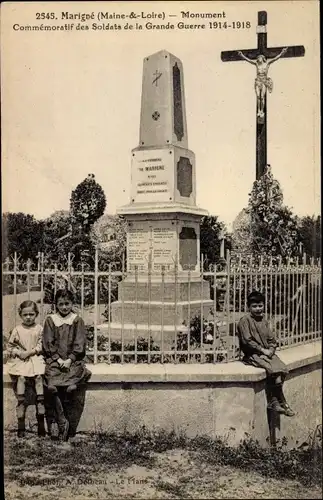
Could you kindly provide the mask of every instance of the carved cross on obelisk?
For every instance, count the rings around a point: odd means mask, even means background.
[[[273,82],[268,76],[268,71],[270,64],[281,58],[300,57],[304,56],[305,52],[304,46],[275,47],[271,48],[267,47],[267,32],[266,28],[267,22],[267,11],[260,11],[258,14],[258,22],[257,31],[258,45],[257,49],[250,49],[227,51],[221,52],[221,59],[223,62],[240,61],[246,61],[256,66],[257,74],[255,81],[255,89],[257,97],[256,139],[256,179],[259,180],[265,171],[267,162],[267,89],[270,93],[273,88]]]

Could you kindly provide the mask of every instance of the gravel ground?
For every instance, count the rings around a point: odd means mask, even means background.
[[[296,481],[266,478],[257,473],[242,471],[232,467],[211,465],[204,461],[198,451],[189,451],[185,449],[174,449],[159,453],[152,452],[144,458],[137,456],[127,457],[123,449],[109,449],[109,444],[91,446],[91,438],[77,435],[71,443],[61,445],[29,435],[23,440],[18,441],[14,435],[7,433],[5,437],[5,500],[27,500],[31,499],[50,500],[70,499],[81,500],[117,498],[164,499],[170,498],[215,499],[227,498],[231,499],[286,498],[295,499],[322,498],[321,489],[315,486],[305,487]]]

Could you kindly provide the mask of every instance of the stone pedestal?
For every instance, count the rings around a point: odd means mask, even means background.
[[[144,59],[140,133],[139,146],[131,151],[131,192],[129,204],[117,210],[127,221],[127,276],[119,285],[118,301],[113,303],[111,309],[112,321],[108,327],[112,340],[123,338],[125,342],[131,341],[135,336],[150,337],[164,345],[174,340],[177,332],[197,314],[208,315],[211,305],[209,284],[201,279],[200,262],[200,220],[207,212],[196,206],[195,155],[188,147],[182,62],[164,50]],[[101,331],[105,329],[101,324]]]

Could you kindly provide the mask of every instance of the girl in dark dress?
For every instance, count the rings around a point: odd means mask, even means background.
[[[45,372],[45,384],[49,398],[49,407],[51,415],[55,417],[59,431],[59,437],[64,441],[68,440],[69,426],[69,421],[62,403],[62,399],[66,400],[66,394],[71,395],[80,385],[84,385],[90,379],[91,373],[85,366],[86,332],[83,319],[72,311],[74,300],[74,296],[72,292],[68,290],[59,290],[55,295],[56,313],[49,315],[45,320],[43,332],[43,355],[46,363]]]
[[[264,317],[264,309],[265,297],[259,292],[256,291],[249,294],[247,301],[249,313],[240,319],[238,326],[238,333],[240,344],[240,348],[244,355],[243,362],[266,370],[267,378],[268,409],[281,413],[291,417],[295,414],[286,401],[283,391],[283,384],[288,372],[288,368],[275,353],[277,344],[268,322]]]

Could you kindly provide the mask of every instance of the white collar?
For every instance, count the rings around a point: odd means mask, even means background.
[[[54,323],[57,327],[61,326],[65,324],[72,325],[74,321],[77,316],[78,315],[72,312],[68,315],[69,316],[63,317],[55,312],[55,314],[51,314],[50,316]]]

